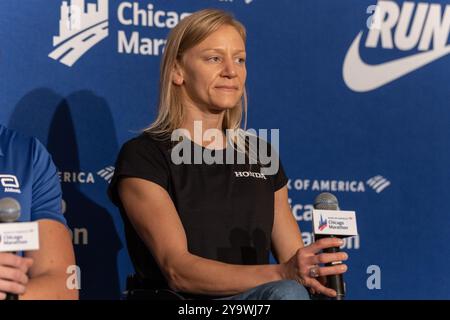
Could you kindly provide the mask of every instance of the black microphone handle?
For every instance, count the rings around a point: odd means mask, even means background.
[[[18,295],[16,294],[7,293],[6,296],[5,300],[11,301],[18,300],[19,300],[18,297]]]
[[[338,300],[343,300],[345,296],[345,285],[342,273],[337,275],[331,275],[327,276],[327,281],[326,285],[327,287],[335,290],[337,294],[337,296],[333,299]],[[330,247],[332,248],[327,248],[323,250],[326,253],[336,253],[340,252],[340,251],[339,247]],[[335,263],[328,263],[324,265],[328,267],[333,266],[335,266],[341,264],[342,264],[342,262],[338,263],[334,262]]]
[[[0,223],[12,223],[18,221],[20,217],[21,212],[21,208],[20,204],[16,199],[7,197],[0,199]],[[5,299],[6,300],[18,300],[18,295],[16,294],[7,293]],[[16,252],[12,252],[12,254],[17,254]]]

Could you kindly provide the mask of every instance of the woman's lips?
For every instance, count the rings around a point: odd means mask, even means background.
[[[238,90],[238,87],[234,86],[216,86],[215,88],[219,90],[233,92]]]

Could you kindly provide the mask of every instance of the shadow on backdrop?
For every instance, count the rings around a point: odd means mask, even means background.
[[[111,206],[106,195],[107,181],[97,173],[103,168],[113,165],[118,149],[112,118],[106,101],[89,91],[74,92],[65,98],[46,88],[32,90],[19,101],[10,120],[9,127],[36,137],[47,146],[61,175],[63,198],[66,204],[65,216],[72,231],[77,264],[81,270],[81,282],[80,299],[118,299],[120,295],[118,264],[118,253],[123,247],[117,232],[114,222],[122,228],[118,213],[113,209],[109,212],[105,207]]]

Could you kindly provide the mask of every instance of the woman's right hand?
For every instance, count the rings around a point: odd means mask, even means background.
[[[326,287],[322,284],[320,280],[329,275],[342,274],[347,271],[347,266],[344,264],[340,264],[335,266],[323,267],[319,265],[337,261],[344,261],[348,259],[348,255],[344,252],[332,253],[318,253],[322,250],[327,248],[338,247],[342,245],[342,240],[335,238],[323,238],[308,246],[298,249],[297,251],[290,260],[283,264],[284,272],[286,278],[295,280],[302,285],[310,289],[313,294],[322,294],[331,297],[336,297],[336,291]]]
[[[0,253],[0,300],[5,300],[7,293],[20,295],[24,293],[26,289],[26,285],[29,279],[27,275],[29,268],[33,265],[33,260],[30,258],[21,257],[11,253]]]

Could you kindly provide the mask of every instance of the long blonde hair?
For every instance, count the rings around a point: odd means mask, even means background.
[[[174,85],[172,81],[172,73],[176,62],[180,60],[185,52],[201,42],[222,26],[227,25],[233,26],[239,32],[245,44],[246,40],[246,31],[244,26],[229,13],[218,9],[206,9],[194,13],[183,19],[170,33],[168,37],[161,65],[159,94],[158,113],[156,120],[147,128],[143,131],[165,137],[181,126],[184,118],[183,106],[181,99],[181,92],[179,87]],[[240,102],[234,108],[226,110],[222,126],[223,130],[230,129],[235,130],[239,130],[244,119],[244,129],[246,128],[247,114],[247,94],[244,87],[243,97]]]

